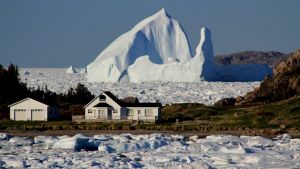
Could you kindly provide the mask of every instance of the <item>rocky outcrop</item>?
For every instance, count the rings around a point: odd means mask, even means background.
[[[236,99],[232,97],[233,98],[224,98],[218,101],[213,105],[215,106],[234,106],[236,102]]]
[[[289,56],[287,60],[280,62],[273,70],[273,76],[267,76],[264,80],[260,85],[260,87],[242,97],[237,98],[236,105],[245,105],[260,104],[272,102],[287,99],[296,96],[300,95],[300,48],[297,51]]]
[[[219,55],[214,58],[216,63],[220,65],[227,65],[225,66],[231,65],[250,64],[266,64],[270,67],[272,68],[276,65],[283,60],[288,59],[286,58],[290,55],[287,54],[275,51],[261,52],[263,51],[242,51],[244,52],[239,52],[226,55]]]

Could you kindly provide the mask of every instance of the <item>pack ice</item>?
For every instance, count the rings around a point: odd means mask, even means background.
[[[72,136],[65,135],[56,137],[52,136],[36,136],[34,139],[26,137],[18,137],[10,136],[4,133],[0,133],[0,168],[131,168],[193,168],[197,169],[226,168],[300,168],[300,140],[292,138],[286,134],[271,139],[258,136],[252,136],[211,135],[201,139],[196,136],[187,137],[180,135],[167,135],[156,133],[148,135],[134,135],[130,134],[112,135],[96,135],[89,137],[79,134]]]
[[[196,82],[204,80],[211,81],[261,81],[266,75],[272,73],[267,65],[239,65],[226,67],[216,65],[213,60],[214,56],[210,30],[206,28],[201,29],[199,46],[196,49],[196,54],[192,56],[189,43],[185,33],[181,27],[178,21],[172,18],[163,9],[153,15],[143,20],[130,30],[122,35],[114,41],[96,57],[94,61],[87,66],[87,80],[90,82],[116,82],[124,79],[128,79],[132,82],[161,81],[178,82]]]

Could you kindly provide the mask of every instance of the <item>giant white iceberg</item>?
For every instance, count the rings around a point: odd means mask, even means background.
[[[73,67],[72,65],[66,69],[66,73],[70,74],[77,73],[77,72]]]
[[[162,8],[158,13],[143,20],[128,32],[122,35],[114,41],[104,50],[98,56],[92,63],[87,66],[87,75],[88,81],[92,81],[115,82],[120,80],[126,73],[128,66],[134,63],[136,59],[147,54],[149,57],[150,61],[156,64],[164,64],[173,61],[185,62],[191,59],[189,44],[184,32],[178,22],[171,18]]]
[[[104,50],[98,55],[94,61],[87,66],[87,80],[90,82],[116,82],[121,80],[127,76],[131,82],[159,81],[182,82],[195,82],[203,80],[212,81],[255,81],[262,80],[265,76],[271,72],[267,66],[263,65],[244,65],[224,67],[216,65],[214,61],[213,47],[211,39],[211,34],[208,28],[202,28],[198,48],[197,46],[195,56],[192,56],[189,43],[185,33],[178,22],[172,18],[162,9],[157,13],[145,19],[139,23],[128,32],[122,35],[114,41]]]

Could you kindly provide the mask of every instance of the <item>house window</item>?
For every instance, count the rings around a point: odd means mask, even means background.
[[[133,116],[134,114],[134,110],[132,109],[127,109],[126,112],[126,116]]]
[[[43,111],[43,109],[32,109],[33,112],[39,112]]]
[[[88,113],[93,113],[92,109],[88,109]]]
[[[118,110],[114,109],[116,110],[113,110],[113,113],[118,113]]]
[[[105,111],[106,110],[98,110],[99,117],[100,116],[106,116]]]
[[[142,114],[141,110],[138,110],[138,115],[141,115]]]
[[[152,109],[145,109],[145,116],[153,116],[153,112]]]
[[[102,101],[106,101],[106,96],[104,95],[100,95],[99,100]]]

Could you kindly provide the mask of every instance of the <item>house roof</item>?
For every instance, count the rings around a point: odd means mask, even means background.
[[[7,106],[10,107],[11,107],[18,104],[31,99],[32,100],[33,100],[42,104],[46,105],[46,104],[43,103],[33,99],[29,97],[26,98],[21,100],[17,102],[13,103]],[[47,106],[48,106],[49,105],[47,105]]]
[[[123,103],[124,105],[124,107],[160,107],[163,106],[159,103]]]
[[[120,106],[122,107],[122,102],[114,95],[110,92],[109,91],[105,91],[103,92],[96,97],[84,106],[85,109],[87,106],[88,106],[97,99],[98,99],[100,95],[104,94],[108,96],[109,97],[114,101]]]
[[[104,103],[99,103],[93,107],[113,107],[109,105],[110,104]]]
[[[161,104],[159,103],[132,103],[124,102],[118,99],[115,95],[108,91],[103,92],[118,104],[123,107],[161,107]]]
[[[123,102],[116,97],[115,95],[108,91],[106,91],[102,93],[96,97],[94,99],[84,106],[84,108],[85,108],[98,98],[99,98],[100,95],[104,94],[108,96],[109,97],[120,106],[123,107],[159,107],[163,106],[159,103],[131,103]],[[98,107],[111,107],[111,106],[107,104],[106,106],[103,105],[99,106]],[[97,105],[93,107],[97,107]]]
[[[95,100],[98,98],[99,98],[100,95],[98,96],[93,99],[88,103],[83,107],[85,108],[89,105]]]
[[[104,91],[106,92],[102,92],[108,96],[120,106],[123,106],[123,102],[118,99],[115,95],[108,91]]]

